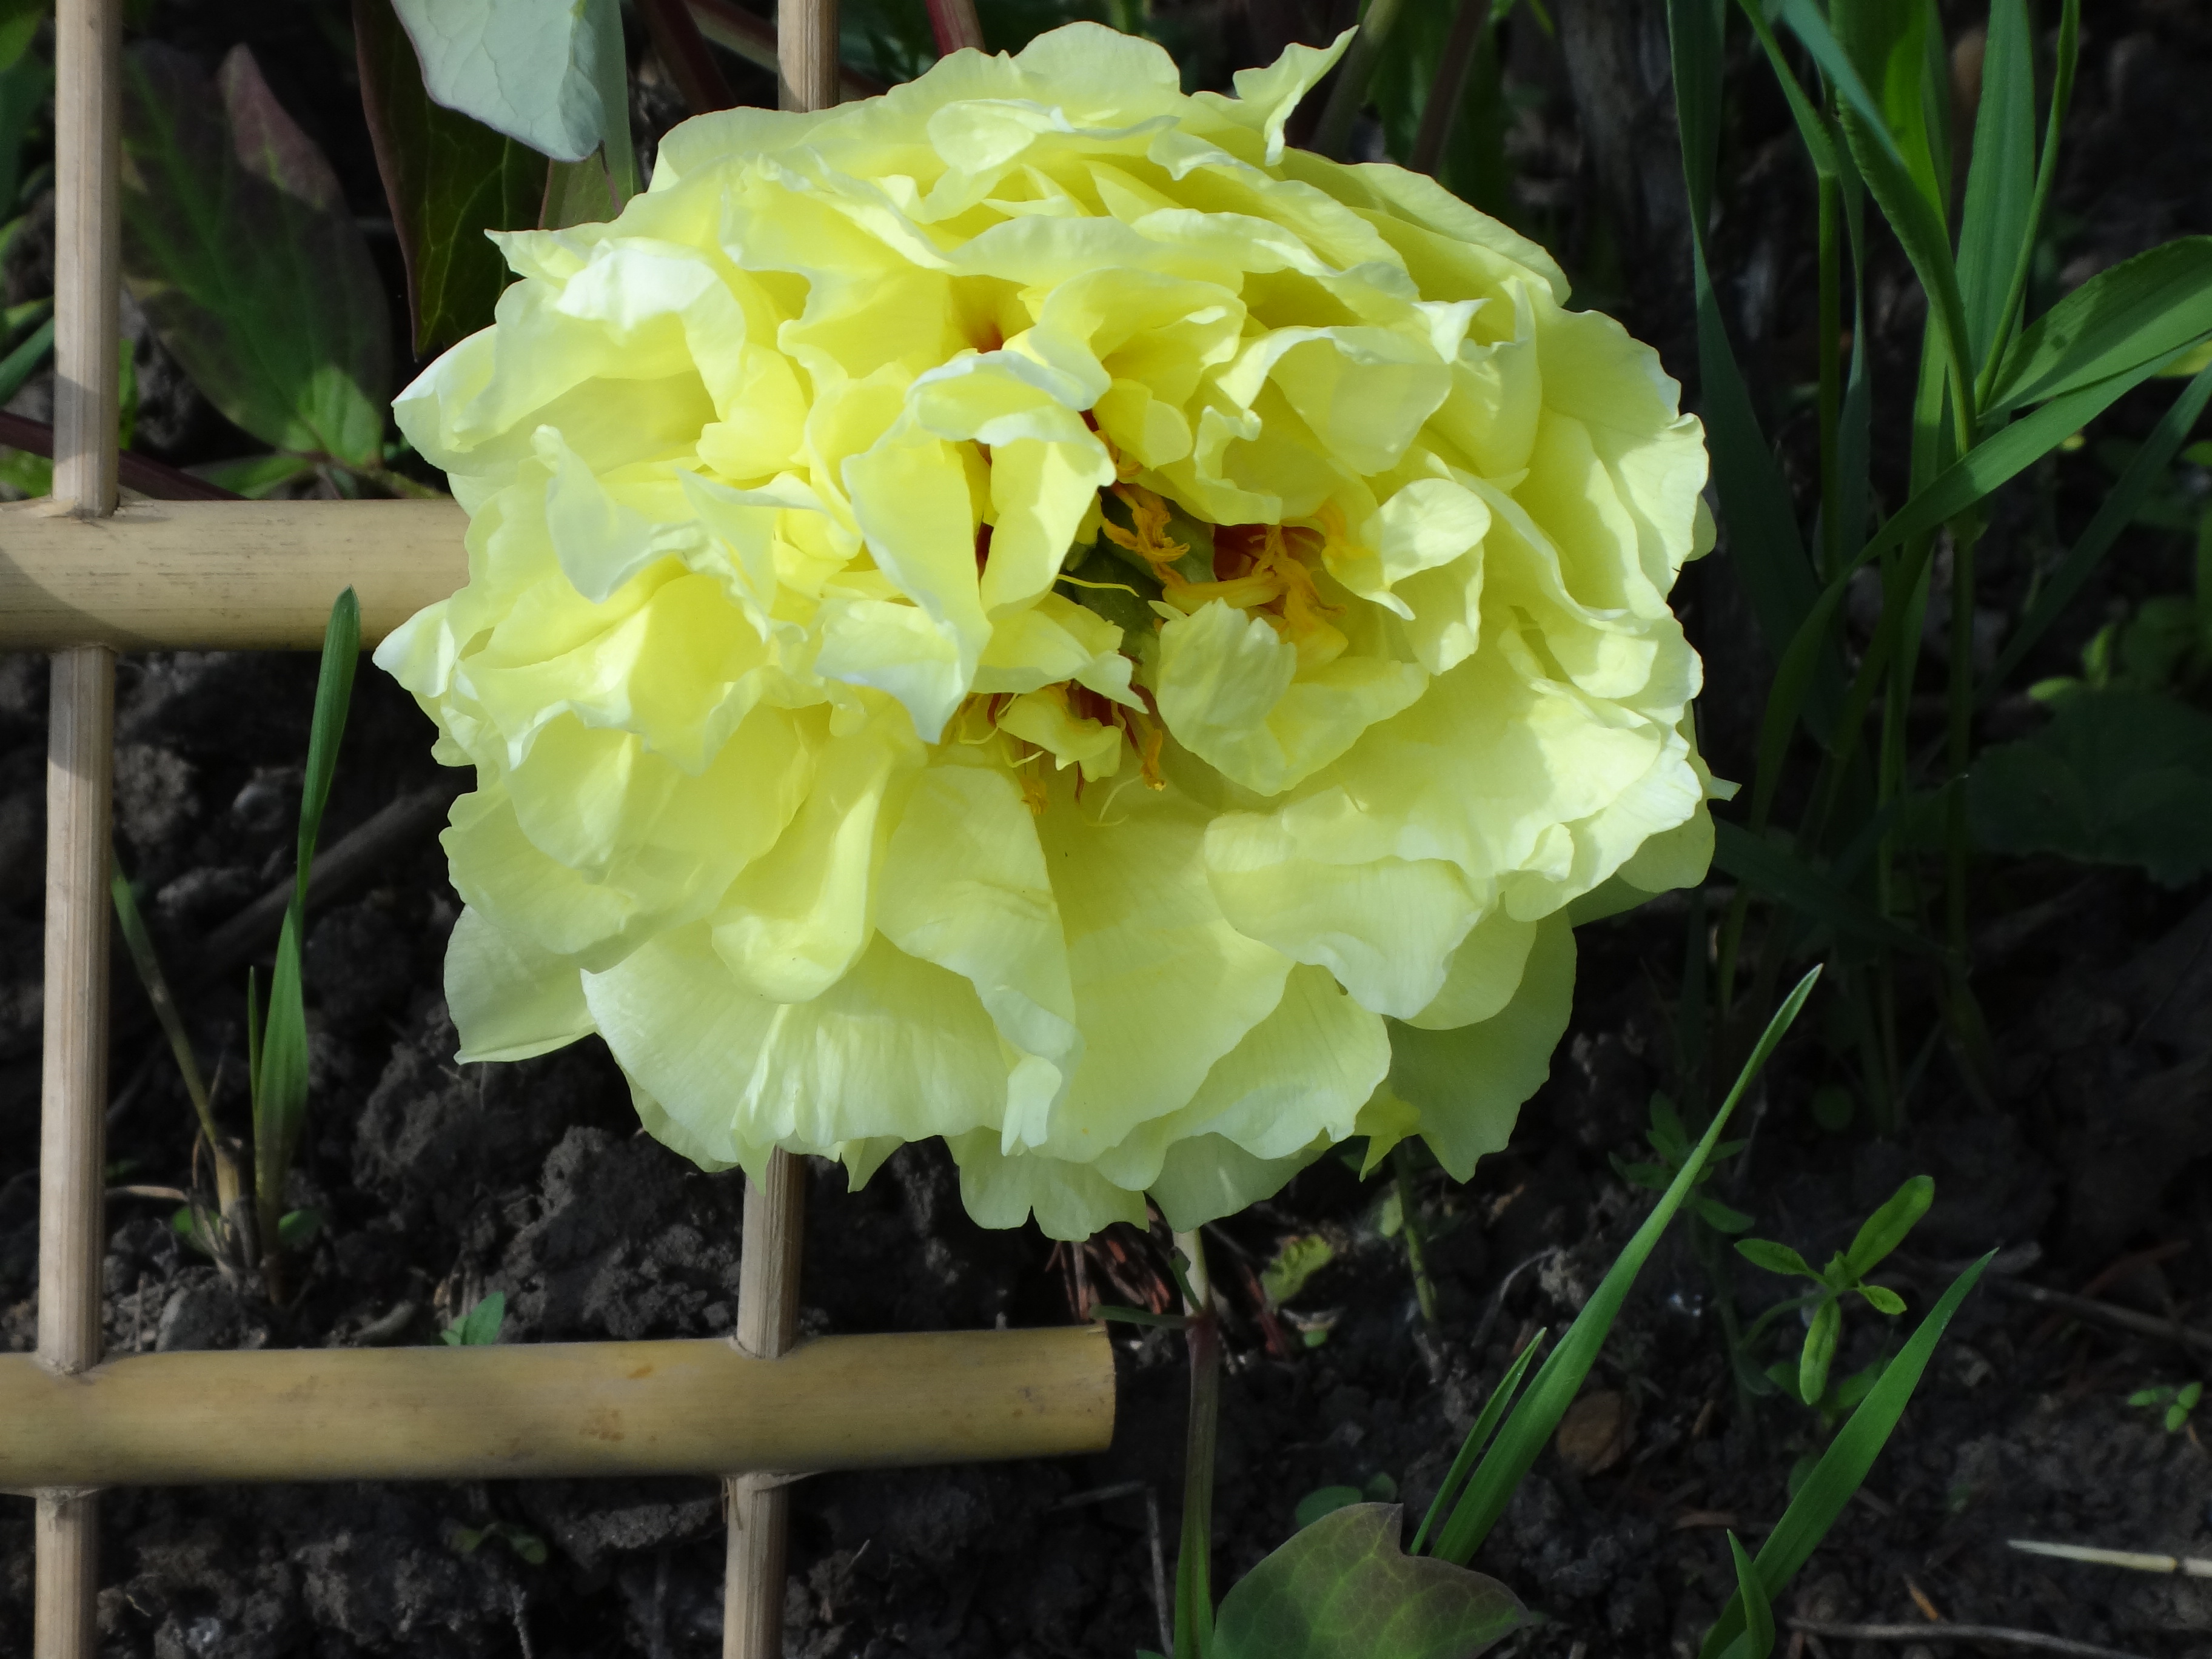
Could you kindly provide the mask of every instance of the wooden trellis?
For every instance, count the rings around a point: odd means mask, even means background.
[[[744,1659],[780,1656],[787,1472],[1069,1453],[1102,1449],[1112,1434],[1114,1373],[1098,1328],[828,1338],[793,1349],[804,1168],[782,1153],[746,1200],[735,1340],[426,1349],[145,1354],[101,1362],[101,1304],[109,919],[108,879],[115,652],[132,648],[312,648],[337,591],[356,587],[368,642],[465,580],[462,515],[450,502],[118,502],[117,436],[121,0],[60,0],[57,28],[54,471],[52,498],[0,511],[0,648],[52,650],[37,1352],[0,1358],[0,1487],[36,1496],[35,1659],[91,1659],[96,1650],[97,1490],[106,1485],[231,1480],[477,1478],[695,1473],[725,1476],[730,1524],[724,1652]],[[836,0],[779,0],[778,51],[784,106],[816,108],[836,99]]]

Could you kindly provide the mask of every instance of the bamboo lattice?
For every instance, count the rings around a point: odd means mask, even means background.
[[[120,0],[60,0],[58,20],[55,466],[52,499],[0,510],[0,648],[52,651],[37,1354],[0,1358],[0,1487],[36,1496],[35,1659],[94,1659],[100,1486],[185,1481],[441,1478],[691,1472],[726,1477],[730,1531],[725,1630],[727,1659],[777,1659],[781,1636],[787,1478],[797,1471],[1092,1451],[1111,1438],[1112,1363],[1102,1329],[830,1338],[794,1348],[804,1166],[782,1154],[747,1197],[735,1342],[667,1341],[449,1349],[155,1354],[100,1360],[110,813],[115,652],[144,648],[313,648],[335,592],[356,588],[368,643],[465,580],[462,514],[451,502],[118,502]],[[814,109],[838,97],[836,0],[780,0],[777,50],[784,106]]]

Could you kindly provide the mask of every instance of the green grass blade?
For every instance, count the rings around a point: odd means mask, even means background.
[[[1432,1553],[1437,1558],[1462,1566],[1471,1559],[1506,1507],[1523,1475],[1550,1440],[1594,1363],[1641,1267],[1678,1210],[1690,1195],[1737,1102],[1801,1011],[1820,975],[1817,967],[1802,979],[1773,1016],[1725,1099],[1689,1158],[1584,1306],[1560,1344],[1541,1366],[1456,1503]]]
[[[1996,331],[1982,362],[1978,403],[1984,409],[1990,407],[1991,386],[2020,317],[2034,262],[2035,250],[2055,182],[2061,137],[2070,100],[2078,55],[2080,0],[2063,0],[2050,104],[2025,234],[2015,251],[2014,264]]]
[[[283,925],[272,975],[265,1023],[260,1036],[254,1118],[255,1177],[260,1235],[266,1249],[275,1250],[283,1208],[283,1185],[304,1121],[308,1088],[308,1045],[304,1012],[298,917],[289,911]]]
[[[1668,0],[1668,15],[1678,117],[1682,134],[1686,185],[1692,204],[1692,252],[1702,398],[1700,406],[1723,520],[1727,526],[1729,551],[1768,641],[1777,647],[1794,636],[1818,592],[1787,486],[1763,432],[1726,331],[1706,255],[1705,229],[1711,218],[1712,179],[1717,143],[1725,0]],[[1817,710],[1832,706],[1832,690],[1828,688],[1808,705]],[[1832,689],[1832,676],[1814,684]]]
[[[2045,401],[2120,374],[2188,347],[2212,332],[2212,235],[2172,240],[2097,274],[2069,294],[2024,330],[2008,352],[1994,384],[1989,407],[1996,413]]]
[[[256,969],[249,966],[246,1006],[247,1065],[250,1102],[258,1120],[261,1086],[261,1064],[264,1015]]]
[[[1497,1384],[1470,1429],[1407,1553],[1418,1555],[1427,1538],[1444,1518],[1464,1480],[1516,1395],[1522,1378],[1545,1344],[1546,1332],[1539,1330]]]
[[[1753,1564],[1732,1528],[1726,1534],[1739,1586],[1739,1595],[1746,1608],[1747,1650],[1746,1659],[1765,1659],[1771,1653],[1776,1634],[1771,1607]]]
[[[12,398],[31,376],[42,366],[52,352],[56,325],[53,319],[48,318],[37,330],[0,360],[0,404]]]
[[[1941,954],[1938,945],[1868,908],[1826,873],[1808,865],[1784,846],[1716,817],[1714,866],[1826,927],[1838,937],[1875,947],[1923,955]]]
[[[191,1042],[170,991],[157,953],[147,931],[130,884],[118,867],[111,874],[111,892],[120,929],[134,968],[175,1057],[189,1097],[210,1147],[219,1145],[210,1097]]]
[[[1751,25],[1790,106],[1802,143],[1817,175],[1826,179],[1840,179],[1844,165],[1840,135],[1833,128],[1828,116],[1814,103],[1797,80],[1766,18],[1761,0],[1739,0],[1739,5]]]
[[[1805,1481],[1754,1559],[1759,1580],[1769,1603],[1778,1598],[1827,1533],[1863,1482],[1901,1416],[1949,1322],[1991,1259],[1986,1255],[1956,1279],[1868,1395]],[[1700,1659],[1753,1659],[1745,1601],[1741,1593],[1730,1601],[1701,1646]]]
[[[1980,95],[1960,234],[1958,274],[1966,313],[1970,356],[1978,366],[1990,362],[2005,323],[2012,277],[2022,249],[2033,244],[2036,177],[2035,90],[2031,31],[2026,0],[1991,0],[1982,72]]]
[[[1825,20],[1809,0],[1787,0],[1782,16],[1844,94],[1838,114],[1847,148],[1907,256],[1929,300],[1931,324],[1937,328],[1965,416],[1963,429],[1972,430],[1974,382],[1967,356],[1968,330],[1939,185],[1946,173],[1938,170],[1926,120],[1913,118],[1905,137],[1912,147],[1902,148],[1890,114],[1875,102]],[[1928,18],[1915,6],[1913,26],[1900,29],[1884,46],[1887,76],[1892,84],[1926,74]],[[1917,118],[1924,88],[1897,106]]]
[[[2070,602],[2153,488],[2166,477],[2167,467],[2212,398],[2212,365],[2195,375],[2132,458],[2083,532],[2041,592],[2000,655],[1985,684],[1984,696],[1993,696]]]
[[[309,874],[347,718],[350,693],[360,653],[360,612],[355,591],[349,586],[334,603],[326,629],[313,716],[301,800],[294,909],[304,916]]]

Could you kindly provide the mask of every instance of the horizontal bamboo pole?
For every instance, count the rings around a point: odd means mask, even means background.
[[[361,599],[362,641],[372,645],[423,606],[450,595],[466,581],[465,515],[452,501],[128,501],[111,517],[81,519],[43,499],[0,507],[0,649],[56,649],[97,644],[116,649],[315,649],[320,646],[332,600],[349,584]]]
[[[772,1361],[745,1358],[730,1342],[708,1340],[388,1349],[172,1352],[120,1358],[74,1376],[57,1376],[27,1355],[0,1357],[0,1489],[216,1482],[500,1479],[817,1470],[1060,1455],[1104,1449],[1114,1431],[1114,1365],[1103,1327],[824,1337]]]

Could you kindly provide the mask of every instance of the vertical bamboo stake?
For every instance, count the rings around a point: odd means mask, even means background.
[[[113,714],[113,653],[103,647],[61,650],[53,658],[51,695],[42,1087],[38,1359],[68,1375],[96,1364],[100,1351],[109,918],[107,902]],[[117,501],[117,419],[119,282],[120,0],[59,0],[56,36],[55,498],[85,517],[112,513]],[[87,1492],[44,1492],[37,1498],[34,1654],[37,1659],[90,1659],[96,1648],[98,1500]]]
[[[781,1151],[772,1153],[763,1182],[746,1184],[736,1342],[746,1352],[763,1358],[778,1358],[790,1346],[796,1329],[806,1173],[801,1160]],[[778,1475],[744,1475],[726,1481],[725,1504],[728,1517],[725,1595],[724,1659],[781,1659],[789,1492]],[[833,106],[840,96],[837,0],[778,0],[777,30],[780,105],[785,110],[811,111]]]

